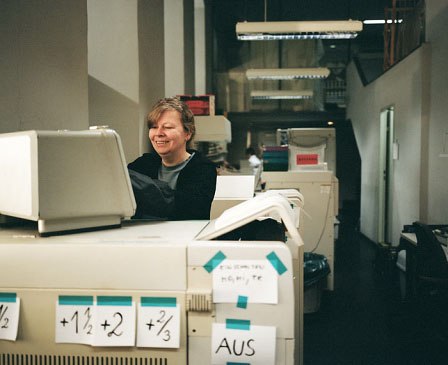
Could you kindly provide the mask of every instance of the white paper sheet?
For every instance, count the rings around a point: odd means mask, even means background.
[[[180,306],[176,305],[175,307],[157,306],[145,306],[139,305],[138,310],[137,335],[137,347],[175,348],[180,348]]]
[[[5,340],[16,341],[18,329],[20,309],[20,298],[16,297],[14,302],[2,301],[0,296],[0,340]]]
[[[131,306],[113,305],[98,305],[95,307],[94,320],[94,329],[93,327],[94,337],[93,346],[135,346],[136,314],[136,307],[134,301]]]
[[[56,302],[55,343],[69,343],[92,344],[93,336],[93,319],[94,305],[62,305]]]
[[[242,329],[232,329],[226,328],[226,324],[214,323],[212,330],[212,365],[225,365],[229,362],[246,363],[253,365],[275,365],[276,328],[268,326],[258,326],[250,325],[248,330]]]
[[[213,301],[216,303],[237,303],[240,297],[247,297],[247,303],[261,303],[278,304],[278,274],[268,260],[225,260],[214,269],[213,274]]]

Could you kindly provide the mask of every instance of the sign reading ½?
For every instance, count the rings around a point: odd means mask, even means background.
[[[17,337],[19,318],[20,298],[17,297],[16,293],[0,293],[0,340],[6,340],[15,341]]]

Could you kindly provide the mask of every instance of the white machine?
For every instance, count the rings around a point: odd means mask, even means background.
[[[289,143],[289,171],[280,172],[264,171],[261,178],[266,184],[265,190],[278,189],[296,189],[306,198],[304,207],[306,214],[301,213],[299,231],[303,239],[305,252],[313,252],[326,256],[331,272],[327,278],[327,289],[334,290],[334,226],[335,218],[338,214],[338,180],[335,175],[336,163],[335,131],[331,128],[297,129],[278,130],[277,134],[278,140]]]
[[[281,145],[287,144],[289,148],[289,171],[293,171],[298,170],[302,171],[313,170],[329,170],[336,173],[336,136],[334,128],[292,128],[288,129],[278,129],[276,135],[278,144]]]
[[[294,365],[303,363],[303,244],[291,218],[288,201],[279,196],[256,198],[219,219],[208,221],[151,222],[125,221],[120,228],[43,237],[35,226],[0,226],[0,365],[13,364],[150,364],[156,365],[181,364],[220,364],[237,363]],[[243,242],[211,240],[246,223],[272,213],[278,214],[285,224],[290,238],[287,243],[263,241]],[[87,171],[73,163],[73,176]],[[132,195],[128,197],[130,207],[134,200]],[[90,176],[87,172],[83,177],[87,181]],[[97,168],[108,169],[102,163]]]
[[[267,242],[193,241],[193,235],[200,231],[207,222],[165,222],[127,225],[120,229],[41,238],[23,230],[1,230],[0,253],[3,263],[0,267],[0,293],[14,293],[20,300],[20,314],[16,341],[0,341],[0,365],[25,363],[23,356],[34,360],[35,365],[49,363],[50,359],[67,363],[78,361],[100,361],[107,358],[115,363],[144,361],[156,364],[216,364],[212,360],[212,338],[213,324],[225,324],[228,319],[250,322],[250,326],[270,327],[275,329],[275,336],[269,345],[275,352],[273,364],[294,364],[295,323],[303,320],[295,314],[294,298],[293,261],[291,252],[285,244],[280,242]],[[109,345],[96,346],[72,343],[56,343],[56,332],[62,318],[57,318],[58,299],[62,296],[80,297],[91,296],[94,300],[100,296],[115,297],[130,297],[138,308],[144,298],[174,298],[180,309],[180,321],[177,326],[166,327],[173,334],[177,332],[180,339],[178,347],[170,348],[150,347],[138,347],[138,337],[127,345]],[[273,253],[287,270],[278,277],[278,301],[277,305],[249,302],[246,308],[239,308],[237,300],[233,303],[213,303],[213,275],[204,268],[208,262],[220,253],[225,257],[223,264],[236,260],[249,263],[254,261],[270,264],[266,257]],[[148,319],[138,313],[130,319],[144,326]],[[102,331],[101,323],[92,319],[93,333]],[[79,330],[89,321],[79,310],[80,321]],[[252,346],[258,353],[257,342],[262,340],[257,333],[253,333],[256,342]],[[74,312],[65,319],[73,325]],[[110,324],[118,325],[118,320],[111,315]],[[238,357],[228,355],[228,361],[237,361]],[[2,317],[2,326],[9,315],[7,311]],[[239,352],[243,343],[238,342],[236,346]],[[13,327],[13,320],[9,319],[7,324]],[[166,232],[179,232],[170,235]],[[297,348],[298,357],[301,350]]]
[[[44,234],[54,232],[105,226],[120,225],[122,218],[134,216],[136,206],[119,136],[114,130],[101,128],[84,131],[29,131],[0,134],[0,214],[38,222],[39,233]]]

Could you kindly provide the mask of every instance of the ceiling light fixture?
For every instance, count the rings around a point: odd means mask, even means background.
[[[385,24],[386,21],[384,19],[382,20],[364,20],[363,23],[368,25],[377,24]],[[403,19],[397,19],[394,21],[393,21],[390,19],[388,19],[387,22],[388,24],[395,23],[402,23],[403,21]]]
[[[247,79],[252,80],[260,79],[263,80],[280,80],[303,79],[323,79],[328,77],[331,71],[327,68],[278,68],[276,69],[247,69],[246,74]]]
[[[238,22],[236,25],[236,31],[238,40],[281,40],[304,39],[348,39],[355,38],[360,31],[362,31],[363,25],[362,21],[348,20],[346,21],[291,21],[269,22]]]
[[[250,93],[252,99],[259,100],[270,100],[293,99],[308,99],[312,98],[313,94],[312,90],[304,90],[300,91],[294,90],[255,90]]]

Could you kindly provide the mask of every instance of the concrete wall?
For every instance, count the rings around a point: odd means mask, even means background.
[[[87,8],[86,1],[73,0],[36,2],[23,0],[1,0],[0,5],[0,133],[34,129],[64,129],[79,130],[88,128],[88,92],[87,69]]]

